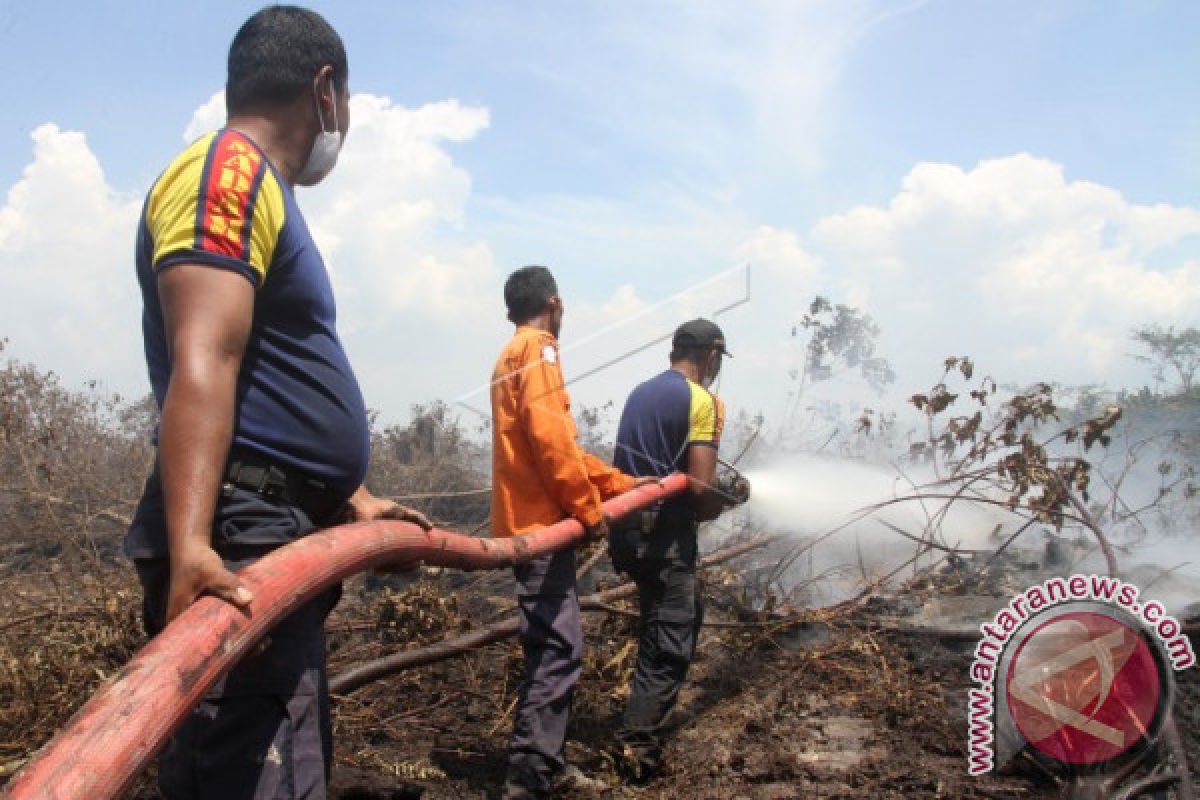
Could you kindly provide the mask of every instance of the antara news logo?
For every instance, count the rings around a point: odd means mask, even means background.
[[[1077,575],[1051,578],[1016,595],[991,621],[980,626],[982,636],[974,652],[968,703],[968,771],[972,776],[988,772],[1025,751],[1049,768],[1102,773],[1141,756],[1154,744],[1170,711],[1174,695],[1174,672],[1193,667],[1196,655],[1180,623],[1157,601],[1141,602],[1138,587],[1111,576]]]

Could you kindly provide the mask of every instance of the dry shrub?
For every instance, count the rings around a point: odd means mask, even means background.
[[[145,641],[138,613],[138,592],[127,574],[114,572],[82,586],[68,607],[55,588],[30,586],[24,593],[26,600],[40,593],[47,610],[4,618],[0,623],[0,768],[4,777],[12,773],[33,751],[49,740],[102,682],[113,676]],[[5,583],[5,591],[18,591],[13,578]]]
[[[488,474],[490,466],[490,450],[481,442],[488,428],[484,424],[471,431],[444,403],[439,401],[426,405],[413,405],[410,420],[406,425],[395,425],[373,431],[371,462],[367,484],[376,495],[397,497],[406,504],[418,508],[440,523],[457,528],[471,528],[487,520],[489,512]]]
[[[58,730],[104,680],[117,671],[145,641],[140,628],[140,592],[132,569],[120,553],[120,543],[153,459],[152,435],[158,418],[152,397],[129,401],[92,383],[78,390],[64,386],[57,375],[11,359],[0,366],[0,591],[7,598],[0,616],[0,783]],[[442,404],[414,408],[411,424],[373,430],[374,455],[369,483],[378,494],[458,493],[446,498],[423,498],[410,502],[443,520],[474,523],[487,517],[486,484],[486,456]],[[454,591],[424,583],[402,590],[348,595],[333,624],[362,625],[356,636],[334,633],[330,643],[347,657],[376,654],[385,643],[417,643],[437,639],[460,623]]]
[[[149,433],[153,426],[153,404],[146,399],[132,403],[91,385],[81,392],[64,387],[56,375],[10,359],[0,370],[0,549],[0,590],[6,599],[0,618],[0,775],[10,775],[29,754],[52,736],[102,681],[118,670],[144,641],[139,622],[139,594],[132,571],[120,563],[119,542],[151,458]]]

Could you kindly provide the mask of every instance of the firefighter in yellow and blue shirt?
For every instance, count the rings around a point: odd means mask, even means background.
[[[157,457],[124,543],[143,587],[145,628],[153,636],[204,593],[245,608],[254,600],[235,572],[280,546],[344,518],[400,517],[429,526],[420,515],[370,495],[363,485],[369,457],[369,428],[363,397],[337,333],[335,304],[328,273],[293,195],[293,186],[317,184],[333,167],[348,124],[347,61],[340,37],[319,14],[291,6],[270,6],[247,19],[228,51],[227,127],[196,140],[172,161],[148,192],[137,234],[136,270],[143,300],[142,329],[150,384],[161,413]],[[272,630],[265,646],[218,681],[181,725],[159,759],[159,788],[168,800],[210,798],[258,800],[324,799],[333,752],[322,623],[341,592],[335,587],[303,605]]]
[[[626,401],[618,427],[614,465],[631,476],[660,478],[679,471],[689,476],[689,491],[613,524],[610,536],[610,553],[615,570],[629,574],[637,584],[640,610],[638,654],[632,684],[619,733],[625,753],[621,763],[632,782],[647,781],[659,767],[666,722],[694,656],[703,616],[702,593],[697,577],[697,524],[717,517],[725,508],[745,499],[717,488],[717,452],[724,426],[725,410],[721,399],[709,390],[728,354],[720,327],[707,319],[695,319],[680,326],[673,335],[670,368],[636,387]]]

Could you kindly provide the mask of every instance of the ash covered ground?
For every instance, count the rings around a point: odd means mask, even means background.
[[[946,627],[946,610],[997,607],[1007,599],[1001,592],[1021,582],[1028,566],[1015,557],[992,564],[982,577],[967,569],[921,575],[903,587],[825,612],[753,611],[745,604],[756,566],[774,558],[760,552],[708,571],[709,620],[689,682],[680,699],[664,771],[646,787],[623,786],[616,772],[614,735],[632,666],[635,618],[615,611],[587,615],[588,655],[573,715],[567,754],[574,763],[609,784],[612,798],[1020,798],[1061,796],[1061,787],[1029,761],[1018,761],[999,774],[977,779],[966,773],[966,701],[973,641],[960,618]],[[339,702],[339,768],[334,787],[339,798],[493,797],[503,778],[505,744],[521,669],[520,646],[512,639],[450,660],[396,675],[355,692]],[[382,625],[418,638],[435,638],[435,628],[454,630],[508,603],[503,580],[491,577],[475,586],[495,593],[455,590],[453,604],[429,582],[390,596],[408,613],[400,618],[385,610]],[[1200,753],[1195,721],[1200,684],[1190,670],[1181,675],[1178,713],[1193,763]],[[334,666],[365,657],[379,648],[345,633],[333,657]],[[604,588],[618,579],[602,570],[597,581]],[[939,623],[935,631],[914,630],[913,623]],[[361,619],[340,625],[362,632]]]

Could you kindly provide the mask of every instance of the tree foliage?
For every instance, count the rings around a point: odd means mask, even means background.
[[[881,331],[869,314],[846,304],[832,304],[826,297],[816,296],[807,306],[799,321],[791,328],[791,339],[804,342],[801,359],[787,370],[790,384],[778,435],[781,440],[795,432],[805,393],[810,386],[850,373],[856,373],[875,393],[880,393],[895,380],[895,374],[889,361],[878,354],[876,340]],[[840,404],[826,401],[810,408],[832,425],[835,431],[844,427],[863,430],[861,415],[849,422],[845,418]],[[809,433],[813,433],[811,425],[805,425]]]
[[[877,355],[876,342],[880,330],[869,314],[851,306],[843,304],[833,305],[824,297],[816,296],[798,324],[791,329],[794,339],[806,330],[810,337],[806,346],[804,370],[808,379],[815,382],[831,378],[839,365],[857,371],[873,390],[880,391],[895,380],[895,373],[887,360]]]
[[[1165,329],[1157,325],[1148,325],[1134,330],[1130,337],[1147,352],[1132,355],[1135,360],[1149,365],[1157,382],[1165,382],[1168,372],[1173,373],[1178,380],[1182,391],[1186,393],[1192,389],[1196,372],[1200,365],[1200,331],[1192,326],[1177,332],[1173,326]]]

